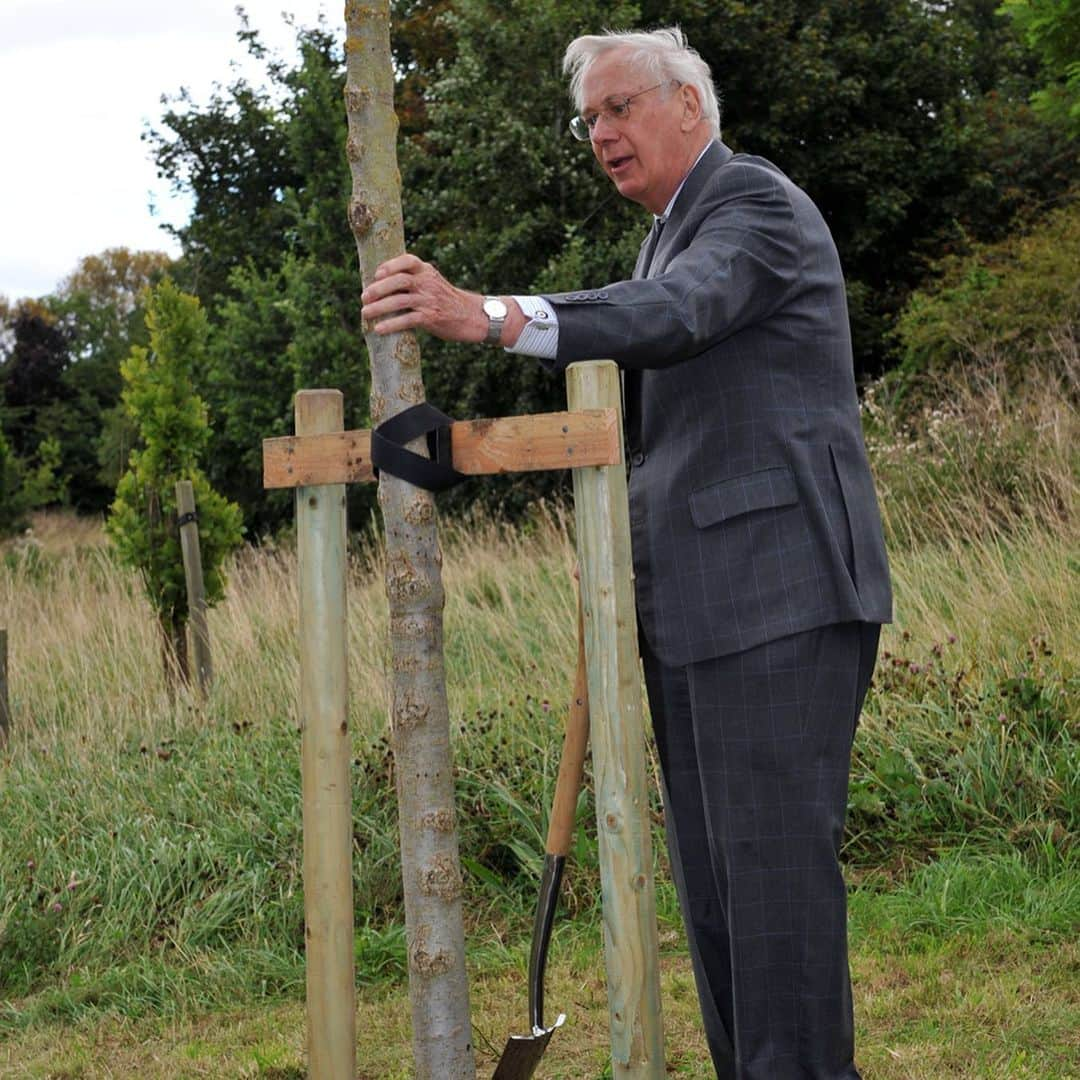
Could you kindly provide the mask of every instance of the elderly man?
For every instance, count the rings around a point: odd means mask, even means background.
[[[720,139],[718,103],[708,67],[676,29],[584,36],[570,44],[564,61],[579,114],[571,124],[623,196],[651,210],[655,218],[630,281],[545,297],[487,297],[454,288],[431,266],[409,255],[385,262],[363,295],[363,314],[382,333],[419,327],[445,339],[491,343],[542,358],[554,372],[583,358],[612,357],[623,369],[636,599],[646,683],[662,770],[668,846],[683,913],[708,1042],[718,1077],[756,1080],[857,1078],[847,954],[845,889],[837,859],[844,819],[852,739],[876,655],[880,625],[891,617],[891,595],[878,509],[861,436],[842,271],[828,228],[812,201],[769,161],[732,152]]]

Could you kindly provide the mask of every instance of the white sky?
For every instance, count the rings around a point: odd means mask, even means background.
[[[229,62],[245,62],[241,70],[257,76],[235,34],[240,25],[233,0],[0,0],[0,294],[12,299],[49,293],[82,257],[115,246],[178,253],[170,237],[158,227],[163,220],[179,225],[187,218],[187,202],[174,198],[155,174],[147,144],[139,139],[147,120],[156,125],[164,111],[159,98],[188,86],[196,103],[208,101],[214,82],[228,83],[234,74]],[[343,37],[342,0],[243,0],[242,5],[266,44],[292,59],[295,35],[281,18],[283,10],[295,15],[297,25],[314,26],[321,11]]]

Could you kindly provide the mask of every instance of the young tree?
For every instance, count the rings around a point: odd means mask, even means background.
[[[146,322],[150,337],[150,348],[135,346],[121,368],[124,381],[123,402],[139,433],[140,447],[131,451],[128,470],[121,479],[106,527],[122,559],[139,570],[160,625],[167,674],[188,678],[186,631],[188,615],[186,588],[176,517],[175,487],[178,480],[191,480],[195,492],[207,604],[219,602],[224,592],[223,562],[228,554],[241,543],[241,512],[211,488],[198,464],[209,435],[205,408],[192,386],[192,367],[199,362],[206,347],[207,323],[197,299],[182,292],[167,277],[148,294]]]
[[[386,587],[389,603],[392,660],[391,727],[396,769],[403,887],[405,906],[415,1069],[418,1080],[471,1080],[475,1075],[462,917],[462,882],[456,826],[443,649],[441,560],[433,495],[383,471],[377,493],[384,517],[386,544]],[[349,127],[346,155],[352,167],[353,189],[348,218],[355,235],[364,280],[370,280],[379,262],[404,251],[400,180],[396,154],[397,118],[394,110],[389,3],[347,5],[345,101]],[[384,337],[371,333],[366,337],[371,362],[371,421],[377,425],[425,399],[418,344],[412,332]]]

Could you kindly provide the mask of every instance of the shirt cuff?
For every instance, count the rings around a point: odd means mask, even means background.
[[[505,352],[527,355],[548,360],[555,360],[558,349],[559,326],[554,307],[542,296],[513,296],[528,321],[519,336],[514,346],[505,348]]]

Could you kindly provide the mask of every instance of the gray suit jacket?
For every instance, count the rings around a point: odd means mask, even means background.
[[[889,622],[891,590],[878,506],[861,433],[844,285],[839,259],[825,221],[807,195],[764,158],[736,154],[717,140],[691,171],[660,237],[645,278],[641,258],[634,279],[591,290],[547,296],[560,319],[557,369],[586,358],[613,358],[626,373],[631,527],[639,619],[652,649],[664,663],[678,666],[740,651],[803,630],[844,621]]]

